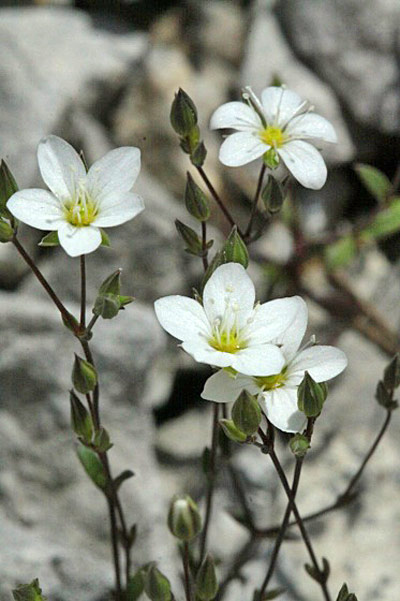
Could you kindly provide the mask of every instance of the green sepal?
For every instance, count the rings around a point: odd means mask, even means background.
[[[112,319],[118,314],[121,307],[119,295],[111,294],[100,294],[96,299],[92,311],[94,315],[100,316],[104,319]]]
[[[218,582],[216,574],[214,561],[211,555],[207,554],[199,568],[196,577],[195,586],[196,584],[196,597],[202,601],[212,601],[218,593]]]
[[[119,295],[119,299],[120,307],[121,309],[125,307],[127,305],[133,302],[135,299],[134,297],[130,296]]]
[[[122,269],[117,269],[104,280],[99,289],[99,294],[111,294],[120,295],[120,281]]]
[[[290,439],[289,444],[291,452],[298,458],[303,458],[307,452],[310,447],[310,443],[309,439],[305,436],[299,433],[297,433]]]
[[[187,172],[187,179],[184,197],[187,211],[198,220],[202,222],[208,220],[210,216],[210,212],[209,203],[207,197],[200,187],[198,186],[189,172]]]
[[[238,428],[235,424],[233,420],[222,419],[219,420],[219,424],[227,438],[234,442],[241,443],[245,442],[247,439],[247,435]]]
[[[85,406],[82,403],[72,389],[70,393],[71,421],[72,427],[75,433],[87,443],[91,442],[93,434],[93,422],[91,417]]]
[[[127,587],[126,592],[126,601],[137,601],[144,591],[145,579],[145,570],[141,567],[134,575],[130,577]]]
[[[72,381],[75,389],[82,394],[86,394],[94,390],[96,386],[97,382],[97,373],[95,367],[90,363],[84,359],[75,354],[75,358],[74,363],[72,374]]]
[[[104,427],[100,427],[100,429],[96,431],[93,443],[94,448],[99,452],[107,452],[113,445],[110,440],[109,435],[107,431]]]
[[[192,164],[197,167],[201,167],[204,163],[207,155],[207,150],[205,146],[203,141],[201,141],[191,150],[190,155],[190,159]]]
[[[237,429],[248,436],[252,435],[257,431],[261,421],[262,415],[261,409],[257,399],[246,390],[243,390],[235,402],[232,409],[232,419]]]
[[[59,246],[60,244],[59,240],[58,233],[57,231],[52,231],[50,232],[44,236],[38,244],[41,247],[52,247]]]
[[[104,467],[96,452],[83,444],[79,443],[77,449],[78,457],[87,474],[95,485],[104,491],[107,486],[107,475]]]
[[[154,564],[151,564],[146,574],[144,587],[146,594],[150,599],[152,601],[171,601],[171,588],[170,583],[166,576],[160,572]]]
[[[42,595],[42,591],[39,584],[39,580],[35,579],[29,584],[24,584],[19,586],[12,591],[14,601],[46,601],[47,598]]]
[[[175,495],[172,499],[170,505],[167,522],[171,534],[180,540],[188,542],[195,538],[201,530],[202,526],[201,516],[197,505],[189,495]]]
[[[241,264],[245,269],[248,267],[249,261],[249,256],[248,251],[246,245],[238,232],[236,224],[234,225],[226,241],[222,250],[223,257],[224,263],[233,262]]]
[[[328,388],[325,382],[318,383],[313,380],[308,371],[306,371],[304,377],[297,390],[298,405],[298,409],[304,413],[308,417],[315,417],[319,415],[322,410],[323,405],[327,397],[328,392]]]
[[[6,221],[0,218],[0,243],[5,243],[9,242],[13,239],[14,235],[14,230],[12,226]]]
[[[102,229],[100,229],[101,237],[101,246],[109,248],[111,247],[110,239],[107,233]]]
[[[266,166],[271,169],[275,169],[279,166],[280,160],[278,153],[276,152],[274,148],[271,148],[265,152],[263,156],[263,160]]]
[[[392,185],[388,177],[381,171],[375,167],[365,164],[359,163],[355,166],[355,170],[365,187],[369,192],[379,203],[383,203],[387,198],[392,188]]]

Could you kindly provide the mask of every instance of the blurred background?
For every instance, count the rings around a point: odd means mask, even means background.
[[[296,220],[303,244],[285,219],[273,218],[265,236],[252,246],[250,271],[261,299],[298,293],[306,297],[310,311],[310,329],[321,343],[334,343],[347,353],[350,367],[335,382],[316,431],[298,497],[302,512],[314,511],[334,500],[354,473],[385,417],[373,397],[385,364],[397,349],[400,318],[400,237],[395,231],[356,248],[328,269],[321,248],[333,237],[346,236],[377,211],[377,200],[364,188],[354,170],[355,162],[370,163],[398,182],[400,127],[400,3],[396,0],[190,0],[183,1],[119,0],[0,1],[0,158],[5,158],[20,187],[42,186],[35,153],[40,137],[52,133],[64,137],[92,162],[115,146],[131,145],[141,147],[143,167],[135,188],[144,198],[147,210],[130,223],[110,232],[111,245],[88,257],[89,299],[93,299],[102,280],[117,267],[123,267],[123,291],[138,300],[115,320],[96,324],[93,346],[101,375],[103,420],[115,444],[110,457],[115,470],[133,469],[136,477],[123,487],[130,520],[138,523],[138,540],[132,555],[137,567],[153,558],[176,585],[180,578],[174,543],[166,527],[167,503],[174,492],[187,492],[203,504],[204,481],[199,475],[201,453],[210,440],[211,407],[198,397],[209,371],[185,356],[161,330],[153,315],[152,302],[165,294],[190,294],[202,275],[201,261],[185,253],[175,231],[174,218],[189,223],[182,200],[188,162],[168,121],[174,94],[180,86],[194,99],[208,152],[206,170],[240,224],[245,222],[257,178],[257,164],[235,169],[223,168],[217,160],[221,136],[206,129],[210,115],[223,102],[239,98],[242,86],[251,84],[256,94],[277,78],[314,104],[316,112],[333,121],[340,142],[323,153],[329,165],[328,182],[320,192],[294,188]],[[76,458],[69,426],[69,390],[74,342],[12,245],[2,244],[0,256],[0,601],[10,601],[13,586],[39,576],[44,593],[53,601],[97,601],[108,599],[112,578],[105,505],[99,492],[88,482]],[[395,565],[400,564],[400,480],[399,419],[396,412],[389,430],[362,480],[358,497],[349,505],[309,525],[318,552],[331,560],[333,597],[345,580],[361,601],[393,601],[399,597],[400,585]],[[220,466],[210,546],[217,557],[235,562],[233,572],[220,574],[230,601],[249,599],[265,575],[272,539],[253,540],[235,517],[238,509],[228,471]],[[250,448],[235,449],[233,463],[261,528],[280,521],[286,502],[268,461]],[[21,238],[71,311],[79,311],[79,261],[68,258],[62,250],[38,248],[41,233],[21,225]],[[319,598],[316,584],[303,572],[307,554],[297,538],[284,544],[273,584],[286,588],[282,601],[308,601]],[[216,210],[211,233],[217,247],[230,228]],[[292,465],[284,435],[279,442],[285,467]]]

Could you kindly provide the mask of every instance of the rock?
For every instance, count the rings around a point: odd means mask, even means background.
[[[258,0],[254,4],[252,11],[252,21],[246,45],[240,78],[243,86],[250,85],[256,94],[271,83],[276,76],[284,82],[288,88],[297,92],[301,97],[309,100],[315,107],[315,112],[325,117],[333,123],[337,133],[339,144],[325,145],[323,153],[330,163],[342,163],[353,159],[355,150],[347,127],[341,113],[339,102],[327,85],[308,68],[298,60],[287,42],[276,17],[271,10],[271,2],[267,0]],[[308,30],[308,39],[314,37]]]
[[[382,134],[399,135],[400,121],[400,102],[398,94],[398,53],[400,14],[400,7],[397,0],[380,0],[361,3],[356,0],[340,0],[328,3],[319,3],[312,0],[301,0],[295,3],[288,0],[279,0],[277,7],[277,13],[286,35],[296,54],[329,84],[345,107],[356,124],[372,128]],[[368,144],[374,144],[369,135]]]
[[[0,516],[3,544],[7,550],[0,568],[0,599],[10,599],[10,589],[22,581],[29,581],[38,575],[47,596],[65,601],[74,601],[78,598],[97,599],[113,584],[108,534],[107,510],[102,496],[87,479],[74,453],[74,441],[70,431],[68,391],[74,346],[73,339],[62,325],[53,306],[32,296],[2,293],[0,325],[3,345],[0,362],[1,445],[0,456],[3,469],[0,476],[0,494],[2,501]],[[164,348],[165,340],[151,309],[137,303],[114,321],[97,323],[92,345],[100,376],[102,417],[115,445],[109,454],[114,475],[124,469],[133,468],[136,476],[121,488],[129,524],[137,521],[139,538],[133,554],[134,565],[141,565],[150,559],[159,560],[161,569],[174,573],[171,540],[166,535],[165,516],[167,499],[152,449],[154,434],[152,419],[148,409],[148,381],[156,376],[152,372],[153,361]]]

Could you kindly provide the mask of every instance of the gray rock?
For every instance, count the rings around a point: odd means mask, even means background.
[[[356,123],[371,127],[384,134],[399,134],[400,120],[400,104],[398,92],[399,82],[399,42],[400,6],[397,0],[383,0],[360,2],[356,0],[338,0],[334,2],[319,2],[315,0],[301,0],[294,2],[287,0],[280,0],[278,4],[278,14],[287,36],[296,54],[314,69],[316,73],[330,85],[345,106]],[[371,138],[367,141],[371,146]]]

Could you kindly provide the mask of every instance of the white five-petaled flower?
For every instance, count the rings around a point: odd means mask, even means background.
[[[314,380],[318,382],[324,382],[336,376],[344,370],[347,364],[346,355],[340,350],[331,346],[308,346],[299,348],[307,327],[308,314],[305,302],[297,296],[297,312],[292,322],[285,332],[273,341],[279,346],[285,358],[285,363],[282,369],[274,375],[264,377],[260,374],[255,377],[239,374],[235,376],[222,369],[208,379],[201,396],[205,399],[223,403],[234,401],[244,389],[257,396],[260,404],[271,423],[279,429],[288,432],[299,432],[304,428],[306,421],[305,415],[297,409],[297,389],[307,370]]]
[[[160,324],[169,334],[182,341],[182,348],[199,362],[221,367],[231,367],[235,370],[248,375],[268,375],[280,372],[284,364],[284,357],[279,348],[269,342],[284,332],[293,319],[297,306],[297,297],[278,299],[262,304],[255,304],[255,291],[253,283],[243,267],[236,263],[227,263],[217,268],[204,287],[203,304],[193,299],[182,296],[170,296],[159,299],[155,302],[155,311]]]
[[[138,196],[130,191],[140,171],[140,149],[133,147],[123,147],[112,150],[99,160],[95,162],[87,173],[83,162],[72,146],[57,136],[51,135],[40,141],[38,149],[38,158],[39,168],[43,179],[50,191],[39,189],[28,189],[17,192],[8,200],[7,207],[16,218],[33,227],[43,230],[57,231],[60,244],[69,255],[74,257],[94,251],[101,243],[102,238],[100,228],[117,226],[133,218],[144,209],[143,200]]]
[[[319,152],[310,142],[324,141],[333,143],[337,141],[335,131],[330,122],[315,113],[311,112],[307,101],[303,101],[298,94],[283,87],[271,86],[261,92],[261,102],[249,88],[243,96],[247,103],[235,101],[224,104],[213,113],[210,123],[211,129],[231,128],[237,131],[226,138],[220,149],[219,158],[223,164],[234,167],[246,164],[264,155],[271,150],[281,159],[292,174],[303,186],[313,189],[319,189],[324,185],[327,175],[326,165]]]

